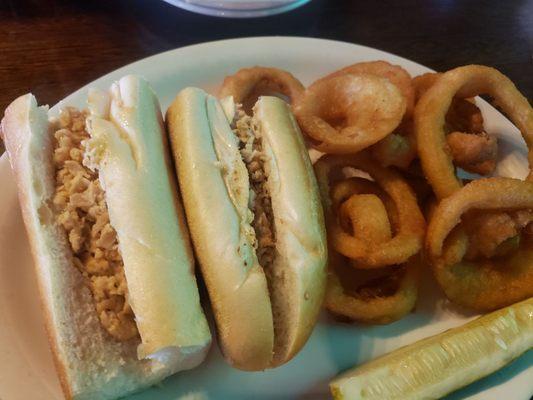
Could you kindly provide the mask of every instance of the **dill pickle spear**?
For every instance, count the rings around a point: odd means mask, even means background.
[[[431,399],[438,398],[469,384],[499,369],[533,347],[533,298],[526,300],[483,316],[464,325],[406,346],[346,372],[331,382],[330,387],[334,399],[364,400],[409,399]]]

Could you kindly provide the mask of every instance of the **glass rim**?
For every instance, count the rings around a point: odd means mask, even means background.
[[[190,0],[162,0],[177,7],[196,13],[212,16],[230,18],[243,18],[264,17],[287,12],[296,8],[302,6],[311,1],[312,0],[282,0],[284,1],[278,0],[279,5],[274,5],[270,7],[251,8],[230,8],[226,7],[222,4],[219,6],[208,6],[204,4],[195,4]],[[235,6],[242,2],[229,0],[228,3],[231,3]],[[223,3],[223,1],[219,1],[218,3]]]

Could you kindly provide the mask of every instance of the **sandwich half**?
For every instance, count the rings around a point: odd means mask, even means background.
[[[300,131],[286,103],[275,97],[261,97],[255,105],[253,116],[247,115],[227,97],[222,103],[198,88],[186,88],[179,93],[167,112],[166,119],[185,210],[193,243],[214,311],[222,351],[231,365],[244,370],[261,370],[281,365],[295,356],[305,343],[313,330],[324,297],[326,260],[327,256],[324,222],[315,177]]]
[[[165,133],[158,101],[147,82],[137,76],[126,76],[111,86],[109,91],[90,90],[87,112],[65,107],[57,118],[49,120],[47,107],[39,107],[34,96],[27,94],[16,99],[6,110],[1,125],[3,138],[17,184],[20,204],[34,260],[49,340],[65,395],[69,399],[114,399],[143,389],[178,371],[195,367],[204,359],[211,342],[210,332],[200,304],[189,237],[169,160]]]

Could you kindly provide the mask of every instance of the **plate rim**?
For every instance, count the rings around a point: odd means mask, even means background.
[[[311,41],[318,42],[325,44],[330,43],[338,45],[354,46],[367,51],[385,53],[389,55],[415,65],[418,67],[428,70],[428,72],[437,72],[436,70],[419,63],[411,60],[392,52],[373,47],[350,42],[346,41],[333,39],[286,35],[268,35],[266,36],[259,36],[237,37],[223,39],[211,41],[196,43],[170,49],[151,55],[135,60],[108,72],[100,76],[70,93],[49,108],[52,109],[60,104],[67,99],[76,95],[80,92],[90,87],[94,82],[106,79],[122,70],[132,68],[139,64],[150,61],[153,59],[160,58],[175,52],[190,51],[204,47],[217,46],[239,42],[243,42],[261,40],[273,40],[277,41],[296,40],[311,42]]]

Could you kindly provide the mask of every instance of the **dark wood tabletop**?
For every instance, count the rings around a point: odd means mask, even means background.
[[[479,63],[496,67],[509,76],[529,99],[533,94],[532,54],[533,40],[533,0],[495,0],[474,1],[432,0],[346,0],[314,0],[305,6],[285,14],[255,19],[227,19],[198,15],[174,7],[159,0],[0,0],[0,112],[18,95],[32,90],[43,103],[54,104],[66,95],[103,74],[132,61],[166,50],[196,43],[234,37],[273,35],[289,35],[328,38],[366,45],[391,52],[439,70],[470,63]]]

